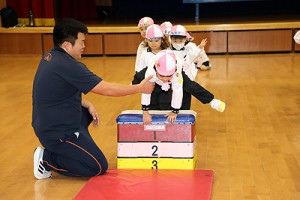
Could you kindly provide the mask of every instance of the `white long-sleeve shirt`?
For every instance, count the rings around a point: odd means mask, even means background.
[[[137,51],[136,57],[135,68],[135,72],[140,68],[138,67],[139,65],[141,55],[143,51],[147,49],[148,48],[144,46],[145,42],[143,40],[139,45]]]
[[[177,58],[181,59],[181,60],[183,63],[183,69],[187,75],[191,80],[195,80],[196,76],[198,71],[195,65],[194,61],[200,54],[202,50],[198,47],[197,47],[195,43],[190,42],[186,45],[185,45],[183,50],[173,50]]]
[[[152,52],[149,48],[145,48],[147,49],[143,50],[140,56],[138,65],[136,67],[136,72],[138,72],[147,67],[150,62],[151,64],[151,61],[154,57],[156,54]]]

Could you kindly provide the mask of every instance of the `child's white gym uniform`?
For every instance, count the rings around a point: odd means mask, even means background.
[[[181,49],[179,51],[172,47],[171,48],[175,54],[177,58],[181,59],[181,60],[183,64],[183,70],[191,80],[195,80],[198,71],[194,62],[195,59],[200,55],[201,49],[197,47],[195,43],[189,42]]]
[[[172,95],[171,105],[173,109],[180,109],[182,104],[183,92],[183,80],[181,72],[181,68],[178,67],[176,72],[174,73],[172,78],[170,82],[168,82],[164,83],[164,82],[157,78],[155,69],[154,69],[154,62],[152,62],[153,64],[149,65],[146,72],[145,77],[152,75],[153,77],[150,81],[155,83],[161,86],[162,90],[166,91],[171,90],[173,90]],[[141,104],[146,106],[150,105],[151,98],[151,94],[142,94]]]

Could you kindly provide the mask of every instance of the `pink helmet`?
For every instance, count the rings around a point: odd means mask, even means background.
[[[194,39],[194,37],[193,37],[187,32],[186,36],[189,41],[195,40]]]
[[[147,28],[146,33],[146,37],[147,39],[158,38],[164,37],[163,33],[159,25],[155,24],[154,24],[152,25],[151,25]]]
[[[138,27],[142,27],[146,26],[146,27],[151,25],[155,23],[154,22],[152,18],[148,17],[144,17],[140,19],[138,25]]]
[[[174,74],[176,70],[176,57],[173,51],[171,50],[163,50],[156,54],[155,59],[155,65],[157,73],[164,76],[170,76]]]
[[[172,27],[170,33],[170,35],[183,36],[187,36],[187,32],[184,26],[180,25],[176,25]]]
[[[173,25],[172,24],[172,23],[168,21],[164,21],[166,22],[163,22],[160,26],[164,34],[169,34]]]

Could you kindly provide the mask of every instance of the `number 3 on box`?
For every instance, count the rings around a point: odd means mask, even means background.
[[[153,160],[152,163],[153,167],[152,165],[151,169],[158,169],[158,164],[157,160]]]

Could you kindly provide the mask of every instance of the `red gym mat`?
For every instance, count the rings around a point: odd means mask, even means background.
[[[158,170],[140,169],[109,169],[105,175],[91,178],[76,196],[74,200],[143,200],[189,200],[209,200],[211,195],[214,174],[213,170],[176,170],[162,169]]]

